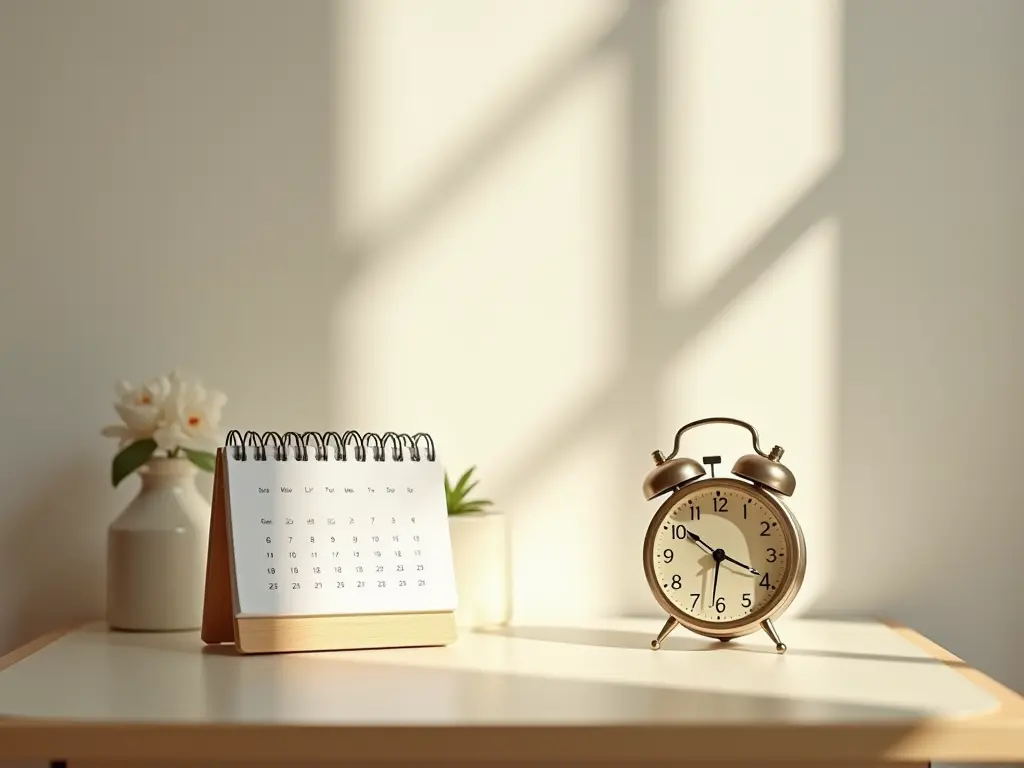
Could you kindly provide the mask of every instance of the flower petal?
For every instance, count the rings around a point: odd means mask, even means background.
[[[157,445],[158,449],[166,451],[171,451],[182,445],[184,438],[180,425],[176,422],[160,426],[153,433],[153,438]]]
[[[227,401],[227,397],[225,393],[217,390],[210,390],[207,394],[206,405],[210,413],[216,412],[219,420],[220,411],[223,409]]]
[[[114,408],[129,429],[148,433],[156,426],[159,409],[152,406],[133,406],[115,402]]]
[[[160,405],[165,399],[168,393],[169,386],[165,386],[163,382],[159,379],[153,379],[144,383],[143,391],[149,398],[149,403],[153,405]]]

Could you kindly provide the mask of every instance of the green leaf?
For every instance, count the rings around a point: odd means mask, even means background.
[[[460,495],[460,498],[466,498],[473,489],[478,485],[478,481],[474,481],[463,489]]]
[[[487,499],[473,499],[469,496],[478,484],[477,480],[472,480],[472,476],[476,469],[475,465],[464,471],[453,487],[446,471],[445,475],[445,493],[448,515],[459,515],[483,511],[487,507],[492,506],[493,502]]]
[[[201,469],[208,472],[214,472],[216,463],[216,455],[209,452],[183,449],[188,459],[194,464]]]
[[[129,475],[141,467],[151,458],[157,447],[156,443],[151,437],[137,441],[127,446],[113,458],[111,478],[113,486],[117,486]]]
[[[454,491],[460,498],[465,496],[466,492],[466,486],[470,478],[476,467],[474,466],[466,470],[460,478],[454,490]]]
[[[456,485],[452,490],[451,495],[452,503],[457,506],[466,497],[468,493],[476,483],[468,486],[468,481],[476,467],[470,467],[459,479]]]

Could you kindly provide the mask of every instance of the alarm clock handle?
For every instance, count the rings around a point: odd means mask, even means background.
[[[669,456],[664,457],[664,462],[673,459],[678,453],[682,436],[686,432],[697,427],[712,424],[728,424],[741,427],[750,432],[754,451],[760,456],[777,461],[782,456],[782,448],[776,447],[769,455],[760,448],[758,433],[752,425],[744,421],[728,417],[707,417],[689,423],[680,428],[675,435],[673,449]]]

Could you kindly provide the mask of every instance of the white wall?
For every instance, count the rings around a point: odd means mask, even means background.
[[[978,3],[849,3],[843,39],[846,74],[838,353],[841,359],[837,443],[836,581],[823,602],[827,608],[889,612],[925,631],[955,652],[1019,690],[1024,690],[1024,670],[1019,651],[1024,628],[1024,514],[1014,486],[1024,430],[1024,312],[1019,293],[1024,280],[1022,197],[1024,116],[1024,51],[1019,42],[1024,25],[1024,4],[986,1]]]
[[[792,505],[806,525],[813,561],[797,611],[885,613],[910,621],[977,665],[1023,688],[1024,672],[1011,648],[1023,630],[1019,570],[1024,528],[1010,484],[1023,416],[1021,392],[1021,137],[1024,9],[1014,2],[785,3],[567,1],[374,3],[169,2],[6,0],[0,7],[0,329],[4,364],[0,414],[8,436],[0,445],[0,647],[7,648],[73,615],[102,613],[104,529],[135,490],[107,486],[111,446],[97,432],[112,417],[110,383],[183,365],[229,393],[228,426],[259,429],[426,429],[434,434],[453,469],[478,463],[483,485],[515,519],[516,613],[536,622],[556,614],[653,611],[638,557],[650,513],[638,490],[653,448],[667,449],[681,422],[715,413],[751,419],[768,444],[781,443],[800,484]],[[743,432],[711,429],[684,444],[693,455],[746,451]]]

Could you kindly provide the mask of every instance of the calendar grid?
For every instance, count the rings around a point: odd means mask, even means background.
[[[239,616],[314,616],[445,611],[454,611],[457,603],[443,483],[443,467],[439,461],[392,461],[385,454],[378,460],[313,460],[280,460],[271,453],[262,461],[236,456],[227,452],[227,485]]]

